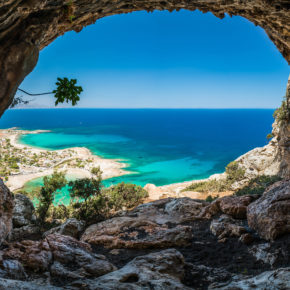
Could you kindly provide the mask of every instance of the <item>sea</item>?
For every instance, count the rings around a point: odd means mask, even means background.
[[[105,158],[119,159],[127,165],[127,169],[133,173],[103,181],[106,187],[120,182],[133,183],[143,186],[148,183],[152,183],[158,186],[181,182],[206,178],[215,173],[220,173],[224,171],[227,164],[241,155],[254,148],[267,145],[266,135],[272,131],[273,115],[274,109],[81,109],[19,109],[7,110],[0,120],[0,128],[16,127],[27,130],[51,130],[47,133],[23,135],[19,141],[24,144],[50,150],[55,150],[73,147],[87,147],[92,153]],[[37,186],[41,185],[41,178],[30,182],[29,186]]]

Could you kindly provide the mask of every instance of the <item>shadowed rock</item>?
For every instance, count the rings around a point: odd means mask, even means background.
[[[285,234],[290,233],[290,181],[282,181],[276,183],[269,188],[263,195],[263,196],[248,206],[247,215],[248,223],[251,228],[257,231],[259,235],[263,238],[268,240],[272,240],[276,239],[280,236]]]

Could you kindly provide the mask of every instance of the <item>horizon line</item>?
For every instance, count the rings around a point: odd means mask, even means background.
[[[44,109],[51,110],[58,109],[56,110],[63,109],[102,109],[107,110],[105,109],[124,110],[130,110],[128,109],[135,110],[151,110],[149,109],[155,110],[159,110],[157,109],[164,110],[192,110],[196,109],[207,110],[229,110],[234,109],[232,110],[242,109],[246,110],[249,109],[251,110],[256,109],[267,110],[278,109],[275,107],[235,107],[231,108],[223,107],[214,108],[200,107],[188,107],[190,108],[184,107],[178,107],[174,108],[168,107],[135,107],[131,108],[121,107],[123,108],[115,107],[68,107],[70,108],[64,107],[36,107],[34,108],[8,108],[8,110],[31,110]]]

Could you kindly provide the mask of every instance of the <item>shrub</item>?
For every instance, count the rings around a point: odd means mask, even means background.
[[[226,166],[227,180],[233,183],[237,181],[240,181],[244,179],[245,175],[245,170],[239,167],[239,163],[236,161],[232,161]]]
[[[233,183],[236,182],[243,180],[245,177],[245,170],[239,167],[239,165],[237,161],[233,161],[226,166],[226,171],[227,175],[226,179],[216,180],[216,179],[205,181],[194,183],[182,190],[183,191],[209,192],[221,192],[229,190],[233,189],[232,188]]]
[[[267,187],[282,179],[280,177],[273,175],[275,176],[268,176],[262,175],[264,176],[260,176],[251,180],[250,181],[247,186],[235,192],[235,195],[239,196],[253,194],[263,194]]]
[[[268,140],[269,140],[273,138],[275,136],[271,133],[269,133],[269,135],[268,133],[266,137],[267,139]]]
[[[279,124],[286,122],[289,120],[290,112],[287,106],[287,100],[285,96],[280,107],[276,109],[273,115],[273,116],[278,123]]]
[[[101,167],[93,167],[91,170],[91,172],[92,174],[98,176],[96,177],[100,177],[102,173],[101,169],[99,168]]]
[[[208,195],[205,200],[207,202],[211,202],[217,199],[218,197],[219,199],[219,195],[214,196]]]
[[[105,191],[106,196],[108,196],[111,205],[114,210],[119,210],[123,208],[123,207],[130,208],[134,207],[140,204],[144,198],[148,197],[148,192],[141,187],[134,184],[126,183],[123,182],[116,185],[114,185],[107,189]]]

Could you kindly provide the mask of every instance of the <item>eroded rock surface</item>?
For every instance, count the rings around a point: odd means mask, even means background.
[[[284,290],[290,288],[290,268],[281,268],[274,271],[268,271],[256,276],[252,278],[244,279],[237,279],[238,281],[233,282],[225,286],[223,286],[216,284],[211,285],[208,289],[213,289],[234,290],[232,289],[239,290],[262,289]]]
[[[271,186],[263,195],[263,196],[248,206],[247,215],[248,222],[250,227],[258,232],[261,237],[269,240],[273,240],[284,234],[290,233],[290,180],[278,182]]]
[[[84,230],[85,223],[74,218],[70,218],[72,219],[67,219],[64,223],[57,227],[53,228],[48,231],[44,233],[44,237],[54,233],[58,233],[58,234],[70,236],[75,238],[79,238],[80,233]]]
[[[142,256],[136,258],[122,268],[118,270],[91,281],[80,281],[79,283],[83,285],[85,289],[109,289],[122,289],[126,290],[149,289],[166,289],[170,290],[185,289],[183,290],[190,289],[180,282],[184,275],[184,268],[185,264],[183,255],[174,249],[168,249],[163,251]],[[78,286],[78,282],[76,282],[71,285],[74,286]]]
[[[10,240],[14,241],[18,241],[24,239],[28,239],[34,236],[39,235],[40,229],[36,224],[36,220],[35,211],[33,204],[30,199],[26,196],[22,194],[16,194],[14,197],[13,221],[13,230],[11,231]]]
[[[22,264],[27,271],[32,271],[41,273],[49,271],[53,279],[62,279],[69,280],[78,279],[86,277],[97,277],[107,273],[116,269],[112,264],[108,262],[104,256],[93,254],[90,245],[79,241],[71,237],[57,234],[52,234],[40,241],[36,241],[26,240],[21,242],[11,243],[8,249],[3,250],[3,260],[17,260],[22,263]]]
[[[256,196],[227,196],[225,197],[219,198],[210,204],[201,211],[200,217],[202,217],[210,219],[215,216],[215,215],[224,213],[225,214],[232,216],[234,218],[241,219],[245,219],[247,214],[247,206],[257,198]]]
[[[120,217],[116,217],[88,227],[82,236],[80,240],[96,245],[102,245],[109,248],[140,248],[157,247],[161,248],[168,247],[187,245],[192,238],[193,233],[190,227],[181,223],[197,219],[203,207],[209,203],[199,200],[195,200],[188,198],[182,198],[178,199],[170,198],[166,199],[160,200],[141,205]]]
[[[2,180],[0,178],[0,246],[2,243],[7,237],[11,231],[12,227],[12,223],[13,205],[13,198],[12,194],[9,190],[4,184]]]
[[[192,232],[191,227],[178,225],[172,228],[165,224],[161,225],[152,221],[139,218],[129,217],[118,217],[93,225],[86,229],[81,238],[82,241],[96,245],[101,245],[110,248],[142,248],[155,247],[160,248],[187,245],[192,237]]]

